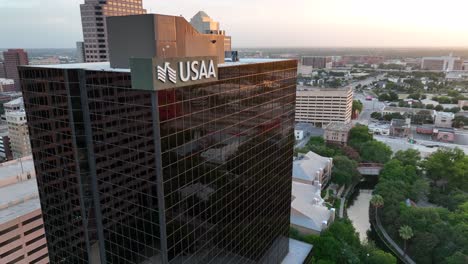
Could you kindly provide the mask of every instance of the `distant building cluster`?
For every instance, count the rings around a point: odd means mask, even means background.
[[[422,58],[421,67],[422,70],[439,71],[445,72],[456,71],[462,71],[464,68],[464,62],[461,58],[450,55],[451,56],[433,57],[424,57]]]
[[[9,49],[3,52],[4,61],[0,65],[0,92],[16,91],[20,91],[21,87],[19,80],[19,75],[17,67],[21,65],[29,65],[28,53],[21,49]]]

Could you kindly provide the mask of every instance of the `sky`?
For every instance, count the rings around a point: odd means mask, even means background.
[[[200,10],[204,10],[210,16],[221,23],[221,28],[232,36],[234,48],[255,47],[468,47],[468,0],[394,0],[390,1],[380,0],[142,0],[148,12],[183,16],[188,20]],[[82,33],[79,6],[85,0],[0,0],[0,48],[75,48],[75,42],[82,40]]]

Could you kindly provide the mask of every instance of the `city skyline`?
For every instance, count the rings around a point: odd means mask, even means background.
[[[186,0],[173,0],[170,5],[157,1],[143,0],[144,7],[151,13],[174,15],[182,15],[188,20],[202,9],[215,20],[219,21],[228,34],[233,35],[233,48],[260,47],[437,47],[468,47],[468,31],[465,26],[463,13],[468,4],[459,0],[449,0],[442,6],[433,1],[419,1],[403,2],[403,0],[376,4],[368,0],[358,0],[351,3],[338,0],[326,1],[322,0],[312,1],[294,0],[288,1],[288,5],[271,4],[271,1],[261,0],[250,1],[240,0],[233,3],[225,0],[213,2],[205,0],[196,3]],[[85,0],[60,1],[56,0],[25,0],[18,3],[4,0],[0,0],[0,16],[7,21],[1,29],[7,37],[0,44],[4,48],[18,47],[25,48],[73,48],[76,42],[82,40],[82,34],[79,5]],[[25,22],[35,20],[33,24]],[[273,43],[270,39],[276,39]]]

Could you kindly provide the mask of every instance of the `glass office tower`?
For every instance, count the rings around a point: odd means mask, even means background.
[[[130,71],[112,69],[105,63],[21,67],[20,72],[48,244],[51,263],[280,263],[288,251],[288,238],[291,192],[294,116],[297,62],[292,60],[259,60],[219,64],[218,80],[208,83],[155,91],[132,89]]]

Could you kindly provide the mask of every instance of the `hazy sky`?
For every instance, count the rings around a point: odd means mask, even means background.
[[[204,10],[213,18],[221,22],[221,27],[233,36],[233,47],[329,47],[376,46],[380,47],[401,46],[449,46],[468,47],[468,0],[462,0],[335,0],[161,0],[143,0],[145,8],[154,13],[182,15],[189,20],[198,10]],[[74,47],[76,41],[82,40],[82,33],[79,6],[85,0],[0,0],[0,47],[43,48],[63,48]]]

